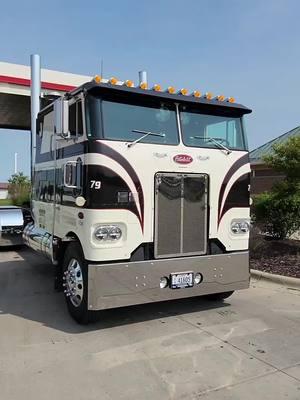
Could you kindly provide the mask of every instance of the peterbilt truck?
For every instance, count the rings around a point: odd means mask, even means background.
[[[165,89],[158,85],[150,87],[143,80],[135,87],[132,81],[119,82],[116,78],[106,79],[97,76],[92,80],[56,99],[41,110],[37,115],[33,170],[32,211],[34,222],[25,227],[24,238],[29,246],[49,257],[55,266],[56,286],[63,290],[70,314],[80,323],[87,323],[94,311],[145,303],[207,295],[216,299],[225,299],[235,291],[249,287],[249,263],[248,246],[250,219],[249,212],[250,168],[243,116],[252,111],[232,99],[196,91],[189,93],[185,88],[177,91],[171,86]]]

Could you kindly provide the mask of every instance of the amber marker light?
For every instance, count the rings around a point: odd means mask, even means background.
[[[193,92],[193,96],[196,97],[201,97],[201,92],[196,90],[194,91]]]
[[[161,91],[161,86],[159,84],[155,84],[153,87],[153,90],[156,91]]]
[[[139,86],[140,86],[141,89],[147,89],[148,87],[148,86],[147,82],[141,82]]]
[[[116,85],[118,81],[117,78],[113,77],[111,77],[109,81],[112,85]]]
[[[131,80],[126,80],[125,83],[126,86],[129,87],[134,87],[134,82]]]
[[[218,95],[217,98],[218,101],[224,101],[225,100],[225,96],[223,95]]]
[[[179,94],[186,95],[188,94],[188,90],[186,88],[182,88],[181,90],[180,88]]]
[[[211,92],[207,92],[205,95],[205,98],[209,100],[211,100],[213,98],[213,94]]]
[[[175,91],[175,87],[171,86],[170,85],[167,89],[167,92],[171,94],[174,94],[176,90]]]
[[[101,83],[101,76],[97,75],[94,77],[94,81],[97,83]]]
[[[233,97],[229,97],[228,100],[228,102],[233,103],[235,102],[235,98]]]

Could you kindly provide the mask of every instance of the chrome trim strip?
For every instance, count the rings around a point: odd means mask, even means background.
[[[184,233],[184,175],[181,179],[181,192],[180,211],[181,218],[180,225],[180,255],[183,255],[184,253],[183,249]]]

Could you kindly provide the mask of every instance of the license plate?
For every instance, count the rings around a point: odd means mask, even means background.
[[[172,273],[170,276],[170,281],[172,290],[173,289],[186,288],[195,286],[194,285],[194,276],[193,272],[184,272],[182,273]]]

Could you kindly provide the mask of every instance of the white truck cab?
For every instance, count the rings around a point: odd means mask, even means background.
[[[190,94],[184,89],[177,92],[171,86],[163,91],[158,84],[149,90],[145,81],[135,88],[131,81],[119,82],[114,78],[106,81],[98,77],[85,84],[51,103],[38,113],[35,157],[33,165],[33,188],[32,209],[34,222],[25,228],[24,237],[28,245],[48,256],[56,266],[58,286],[62,282],[70,314],[79,322],[87,322],[92,311],[136,304],[194,296],[211,295],[220,298],[228,297],[234,290],[247,288],[249,284],[248,244],[250,220],[249,208],[250,168],[243,116],[252,110],[222,96],[213,97],[210,93],[203,96],[197,91]]]

